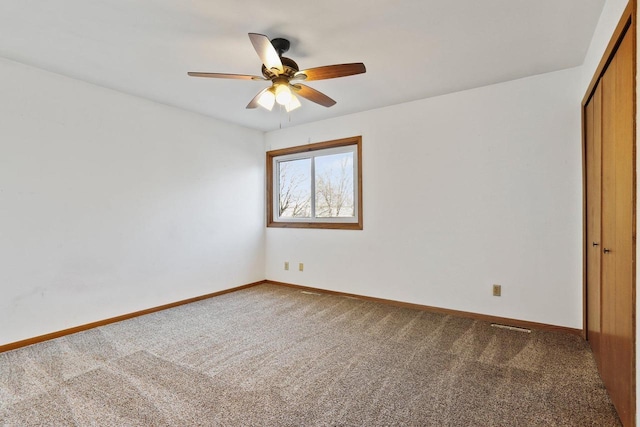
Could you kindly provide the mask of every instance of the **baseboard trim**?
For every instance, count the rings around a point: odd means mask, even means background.
[[[560,332],[583,336],[583,330],[547,324],[507,318],[443,308],[385,299],[318,288],[275,281],[267,279],[183,300],[151,308],[114,317],[50,333],[18,341],[0,346],[0,353],[9,351],[72,334],[125,320],[214,297],[267,283],[292,288],[339,296],[349,297],[406,308],[428,311],[468,318],[523,328]]]
[[[74,327],[7,344],[0,346],[0,353],[1,353],[68,335],[102,326],[156,312],[195,302],[248,288],[267,283],[266,279],[259,281],[215,292],[159,306],[118,316]]]
[[[433,312],[478,320],[510,326],[531,329],[559,332],[577,335],[583,337],[583,330],[566,327],[534,322],[469,312],[443,308],[423,305],[392,300],[366,296],[299,285],[269,280],[266,280],[265,283],[273,284],[297,289],[339,296],[354,298],[401,307]]]

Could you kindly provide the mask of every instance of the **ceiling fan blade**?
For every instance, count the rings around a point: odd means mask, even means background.
[[[332,99],[326,95],[312,88],[305,85],[299,84],[291,85],[291,87],[295,92],[298,95],[311,101],[326,107],[330,107],[336,104],[336,101]]]
[[[329,79],[365,73],[366,69],[364,63],[351,63],[347,64],[342,64],[318,67],[299,71],[295,74],[293,78],[296,79],[305,75],[306,75],[305,81]]]
[[[254,109],[258,107],[259,105],[258,101],[262,95],[264,93],[269,90],[269,88],[265,88],[256,95],[249,103],[246,107],[246,109]]]
[[[283,73],[284,69],[280,58],[276,50],[267,36],[255,33],[249,33],[249,37],[257,53],[265,67],[270,70],[276,69],[279,74]]]
[[[253,80],[268,80],[263,77],[258,76],[235,74],[217,73],[197,72],[188,72],[187,74],[190,76],[196,77],[219,78],[230,79]]]

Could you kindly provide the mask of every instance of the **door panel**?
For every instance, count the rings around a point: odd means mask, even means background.
[[[616,53],[616,100],[614,122],[616,153],[616,211],[615,250],[614,257],[616,274],[610,297],[615,300],[610,304],[614,310],[612,316],[615,318],[612,343],[613,347],[616,390],[610,391],[622,421],[629,421],[635,405],[632,401],[633,351],[632,347],[633,339],[633,292],[632,294],[634,256],[633,243],[634,212],[633,175],[635,158],[633,154],[633,89],[632,38],[628,32]]]
[[[586,199],[586,245],[585,249],[587,260],[586,272],[587,300],[587,338],[590,344],[599,367],[601,370],[600,352],[601,316],[601,282],[600,278],[601,248],[601,175],[602,170],[601,159],[601,102],[602,92],[599,84],[585,111],[585,123],[586,140],[585,153],[587,194]]]
[[[633,127],[633,71],[632,38],[628,31],[601,80],[602,92],[602,252],[601,314],[600,359],[602,377],[624,425],[632,425],[634,418],[634,371],[633,326],[634,226],[634,164]]]
[[[602,262],[601,324],[600,357],[602,369],[601,373],[603,381],[609,390],[616,388],[615,382],[613,352],[615,337],[615,294],[613,285],[616,279],[615,247],[616,237],[616,152],[614,121],[616,101],[616,71],[617,61],[614,57],[601,80],[602,94],[602,216],[601,240]]]

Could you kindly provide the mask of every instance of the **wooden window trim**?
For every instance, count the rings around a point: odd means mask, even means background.
[[[347,230],[363,230],[363,196],[362,173],[362,136],[352,137],[281,149],[266,152],[266,191],[267,227],[284,228],[338,229]],[[273,158],[285,155],[295,154],[351,145],[356,145],[357,166],[357,192],[358,214],[357,222],[294,222],[274,221],[273,162]]]

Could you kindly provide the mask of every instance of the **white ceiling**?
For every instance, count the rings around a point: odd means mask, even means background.
[[[350,1],[346,0],[300,1],[108,0],[8,0],[0,2],[0,56],[95,84],[259,130],[270,130],[457,91],[576,66],[582,63],[605,0],[382,0]],[[290,39],[292,47],[285,55],[295,60],[301,69],[350,62],[365,62],[367,74],[307,83],[338,101],[334,107],[326,108],[302,99],[303,106],[289,115],[283,112],[244,108],[258,91],[267,86],[267,82],[195,78],[186,76],[187,71],[200,71],[260,75],[261,64],[247,35],[250,31]]]

